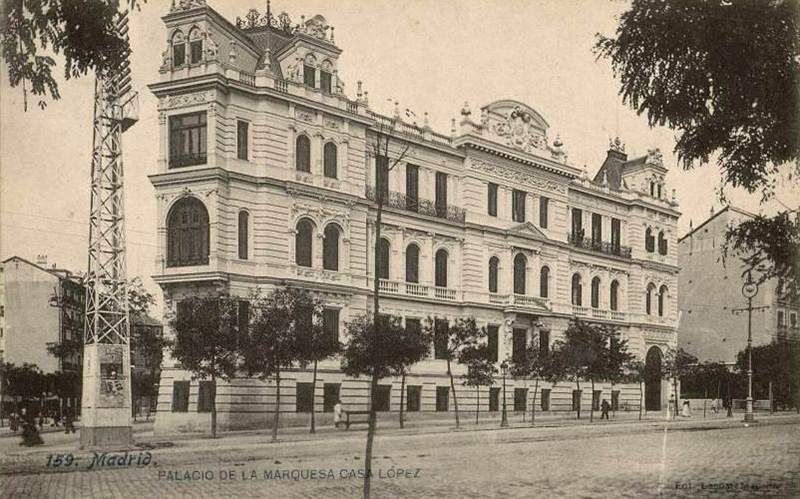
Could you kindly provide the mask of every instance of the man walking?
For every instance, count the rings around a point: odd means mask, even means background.
[[[602,399],[601,410],[601,419],[609,419],[609,412],[611,407],[609,403],[606,399]]]

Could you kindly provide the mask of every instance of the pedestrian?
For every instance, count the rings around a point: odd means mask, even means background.
[[[713,414],[717,414],[718,412],[718,400],[717,398],[713,398],[711,402],[711,408],[710,406],[711,411]]]
[[[12,412],[9,418],[9,423],[11,431],[15,434],[19,427],[19,420],[18,416],[16,412]]]
[[[334,416],[334,423],[336,428],[340,428],[342,421],[342,409],[341,400],[337,400],[337,401],[333,408]]]
[[[683,404],[682,413],[681,412],[682,417],[691,417],[691,408],[690,401],[688,400],[684,400]]]
[[[73,422],[73,416],[71,407],[67,407],[65,411],[64,418],[65,434],[69,434],[70,432],[75,433],[75,428]]]
[[[601,419],[606,418],[604,419],[609,419],[609,412],[611,407],[607,400],[603,398],[601,406]]]
[[[40,436],[39,432],[36,426],[36,421],[32,414],[27,411],[25,407],[22,410],[22,440],[19,445],[29,446],[40,445],[44,443]]]

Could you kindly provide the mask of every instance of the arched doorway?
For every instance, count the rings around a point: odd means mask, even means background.
[[[646,356],[645,375],[645,408],[649,411],[659,411],[661,408],[661,391],[662,369],[662,354],[659,348],[654,346],[649,349]]]

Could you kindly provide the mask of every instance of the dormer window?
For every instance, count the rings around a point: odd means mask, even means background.
[[[173,35],[172,42],[172,59],[173,67],[177,68],[184,65],[186,61],[186,50],[185,41],[183,35],[179,30]]]
[[[201,62],[203,57],[203,43],[201,35],[200,30],[195,28],[190,31],[189,36],[189,48],[190,64],[197,64]]]
[[[320,87],[323,92],[328,93],[332,93],[332,77],[331,73],[320,69]]]
[[[304,65],[304,84],[312,88],[316,88],[316,71],[314,67],[308,65]]]

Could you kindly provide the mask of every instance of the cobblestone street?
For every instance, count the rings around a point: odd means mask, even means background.
[[[442,428],[435,432],[408,431],[382,434],[375,439],[373,497],[465,497],[542,498],[653,497],[679,498],[700,497],[797,497],[800,456],[797,416],[765,417],[762,422],[746,427],[740,421],[722,418],[669,423],[655,422],[538,427],[506,430],[453,431]],[[362,482],[357,470],[363,468],[364,432],[324,433],[314,438],[268,444],[268,435],[231,436],[219,440],[197,439],[147,444],[153,457],[149,466],[118,469],[86,470],[91,455],[76,451],[74,442],[53,440],[51,449],[21,450],[12,448],[17,439],[3,438],[2,497],[274,497],[278,498],[307,497],[347,498],[360,497]],[[74,452],[77,460],[69,470],[45,468],[49,452]]]

